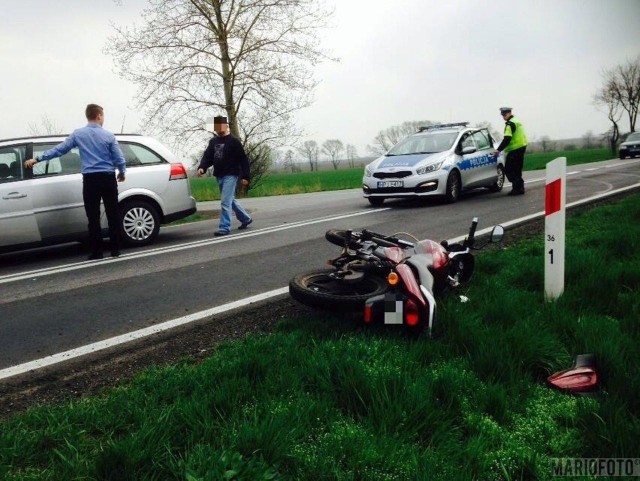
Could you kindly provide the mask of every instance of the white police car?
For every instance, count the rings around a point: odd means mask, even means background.
[[[418,132],[403,139],[384,155],[366,166],[363,179],[363,189],[364,195],[372,205],[381,205],[386,198],[406,198],[428,196],[445,196],[448,202],[455,202],[462,191],[483,187],[495,192],[501,191],[504,183],[504,161],[503,154],[497,157],[491,155],[494,142],[487,128],[468,127],[468,122],[421,127]]]

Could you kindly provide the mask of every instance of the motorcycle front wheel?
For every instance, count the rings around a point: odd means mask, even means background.
[[[306,305],[332,311],[358,311],[364,308],[365,301],[371,297],[386,293],[389,287],[385,278],[366,274],[358,283],[349,283],[335,279],[329,275],[336,271],[330,268],[298,275],[289,282],[289,294],[296,300]]]

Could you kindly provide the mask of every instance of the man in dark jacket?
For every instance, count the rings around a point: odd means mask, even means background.
[[[233,211],[240,222],[239,230],[245,229],[254,221],[235,198],[235,192],[239,177],[242,185],[246,188],[249,183],[250,174],[249,169],[249,162],[241,142],[229,132],[227,117],[217,116],[214,120],[214,131],[217,135],[213,137],[204,153],[197,170],[198,176],[202,176],[209,167],[213,166],[213,174],[216,178],[221,192],[221,211],[219,229],[214,235],[221,236],[229,234],[231,225],[231,211]]]

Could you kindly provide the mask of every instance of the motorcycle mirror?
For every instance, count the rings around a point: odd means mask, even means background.
[[[495,226],[494,226],[491,232],[490,238],[490,242],[497,243],[501,242],[503,239],[504,233],[504,229],[501,225],[497,225]]]

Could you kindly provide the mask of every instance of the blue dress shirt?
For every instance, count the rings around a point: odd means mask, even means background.
[[[36,158],[39,161],[46,161],[63,155],[73,148],[78,147],[81,160],[81,170],[82,174],[102,172],[113,172],[117,168],[120,173],[124,174],[126,170],[126,161],[119,147],[114,134],[104,129],[97,123],[89,122],[86,127],[77,129],[61,143]]]

